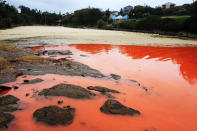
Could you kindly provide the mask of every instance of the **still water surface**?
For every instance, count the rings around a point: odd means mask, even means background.
[[[11,94],[21,99],[19,105],[23,110],[14,112],[16,118],[9,126],[8,131],[55,131],[53,130],[62,131],[68,130],[71,131],[144,131],[196,131],[197,127],[196,121],[197,121],[197,47],[149,47],[145,46],[113,45],[101,44],[97,45],[93,44],[73,44],[71,45],[52,46],[42,47],[36,47],[31,49],[36,50],[71,50],[74,55],[71,55],[72,59],[87,65],[102,72],[103,74],[108,75],[112,73],[120,75],[123,79],[116,81],[111,79],[103,78],[102,79],[87,77],[74,77],[49,74],[41,76],[25,76],[18,77],[17,81],[5,84],[3,85],[12,86],[19,86],[19,90],[10,90],[6,92],[2,92],[2,94]],[[66,83],[79,85],[85,88],[89,86],[103,86],[111,89],[115,89],[121,92],[121,94],[114,94],[117,100],[123,104],[132,108],[139,110],[142,114],[141,116],[129,117],[131,116],[109,115],[101,113],[99,109],[107,99],[106,97],[98,94],[93,100],[78,100],[61,97],[50,97],[46,98],[37,96],[37,92],[45,88],[49,88],[60,83]],[[72,124],[68,126],[64,126],[50,127],[40,123],[36,123],[32,117],[33,112],[37,109],[49,105],[57,105],[61,107],[69,105],[72,107],[76,108],[76,115]],[[44,82],[31,85],[21,85],[25,79],[33,79],[35,78],[40,78],[44,80]],[[57,100],[62,100],[65,102],[61,105],[57,104]],[[140,82],[141,86],[132,81],[129,80],[135,80]],[[69,56],[57,56],[56,59],[61,58]],[[148,91],[144,91],[143,87],[147,87]],[[26,97],[25,93],[30,93],[30,96]]]

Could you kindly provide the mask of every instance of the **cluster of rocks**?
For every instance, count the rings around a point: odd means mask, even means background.
[[[57,85],[52,87],[48,89],[44,89],[37,95],[50,96],[62,96],[70,98],[79,99],[90,99],[97,94],[95,94],[89,91],[90,90],[99,91],[97,92],[106,93],[120,93],[119,91],[110,89],[104,87],[96,86],[90,86],[86,89],[76,85],[68,84],[59,84]],[[33,116],[37,122],[41,122],[50,125],[54,126],[55,125],[67,125],[71,124],[74,118],[75,113],[76,109],[69,106],[62,108],[61,108],[57,106],[48,106],[37,110],[34,112]],[[139,111],[125,106],[116,100],[110,99],[108,99],[100,109],[100,111],[107,114],[124,115],[128,115],[132,116],[141,114]],[[58,101],[58,104],[62,104],[64,102],[62,101]]]
[[[62,96],[75,99],[90,99],[97,95],[96,94],[88,90],[93,90],[99,92],[103,94],[112,93],[120,93],[119,91],[99,86],[90,86],[86,89],[82,87],[76,85],[68,84],[59,84],[48,89],[44,89],[38,93],[38,95],[43,96]],[[62,108],[58,107],[59,106],[51,105],[53,106],[48,106],[38,109],[33,113],[33,117],[37,122],[41,122],[51,126],[62,125],[68,125],[72,123],[74,119],[75,115],[76,109],[69,106],[66,106]],[[17,110],[17,107],[12,106],[15,104],[19,101],[19,99],[13,96],[9,95],[1,97],[0,98],[0,128],[7,127],[7,124],[11,122],[14,118],[15,117],[11,114],[7,113],[8,112],[12,112]],[[116,100],[110,99],[108,99],[100,109],[100,111],[106,114],[124,115],[128,115],[132,116],[136,115],[140,115],[140,111],[125,106]],[[39,79],[34,79],[26,82],[34,83],[38,81],[41,82],[41,80]],[[6,89],[9,87],[1,86],[0,90],[1,89]],[[58,101],[58,104],[62,104],[64,102],[62,101]]]
[[[9,113],[11,112],[13,112],[19,109],[16,107],[15,106],[19,100],[19,99],[11,95],[6,95],[8,96],[4,96],[0,97],[0,130],[1,128],[5,128],[9,127],[7,126],[15,117],[11,114]]]

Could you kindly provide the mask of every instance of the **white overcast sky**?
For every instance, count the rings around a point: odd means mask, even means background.
[[[119,11],[122,7],[129,5],[135,6],[136,5],[149,5],[153,7],[162,5],[163,4],[167,2],[171,2],[176,4],[177,5],[181,5],[187,3],[192,3],[192,0],[6,0],[9,4],[13,5],[16,7],[20,6],[18,5],[23,5],[33,9],[38,9],[44,11],[56,12],[57,13],[62,12],[60,13],[72,12],[78,9],[90,7],[94,7],[99,8],[105,10],[109,8],[111,10],[115,10]]]

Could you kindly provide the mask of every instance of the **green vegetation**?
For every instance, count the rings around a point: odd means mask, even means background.
[[[118,22],[113,22],[113,20],[109,19],[110,13],[111,13],[109,9],[105,11],[101,11],[100,9],[96,8],[87,8],[75,11],[75,12],[70,14],[68,13],[63,15],[54,13],[46,12],[42,12],[36,9],[31,9],[27,7],[23,6],[19,6],[20,10],[21,10],[19,14],[18,10],[14,7],[9,5],[4,0],[0,0],[0,28],[9,28],[14,26],[23,25],[62,25],[67,27],[78,28],[90,27],[106,29],[119,29],[145,31],[154,31],[171,32],[175,32],[197,33],[197,1],[191,4],[185,4],[181,6],[177,6],[172,8],[166,9],[159,7],[154,8],[147,6],[135,6],[133,10],[130,11],[128,15],[129,15],[131,19]],[[121,8],[119,14],[125,15]]]
[[[184,32],[197,33],[197,18],[196,16],[188,17],[169,18],[161,18],[158,16],[150,16],[140,19],[135,19],[127,20],[115,23],[114,25],[113,23],[113,28],[122,29],[135,30],[139,30],[156,31],[160,31],[177,32]]]
[[[19,6],[19,7],[21,11],[19,14],[18,10],[15,7],[8,4],[4,0],[0,0],[0,29],[9,28],[10,28],[14,26],[21,25],[36,25],[34,24],[42,25],[46,24],[47,25],[57,25],[57,21],[60,19],[62,19],[62,15],[61,14],[51,13],[42,12],[36,9],[31,9],[27,7],[23,6]]]
[[[101,19],[103,15],[101,11],[99,9],[95,8],[85,8],[87,9],[83,9],[75,11],[74,14],[67,14],[65,18],[64,16],[63,23],[65,25],[77,25],[90,26],[94,26],[98,23],[96,22]]]

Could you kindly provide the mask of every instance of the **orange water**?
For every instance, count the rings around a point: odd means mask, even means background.
[[[197,47],[154,47],[136,46],[122,45],[118,46],[112,45],[95,45],[91,44],[81,45],[76,45],[69,45],[42,47],[33,48],[33,50],[41,49],[54,50],[71,50],[75,54],[71,57],[75,60],[88,65],[93,68],[99,70],[106,75],[113,73],[120,75],[122,79],[118,81],[105,78],[100,79],[88,77],[75,77],[55,75],[49,74],[41,76],[34,76],[18,77],[17,81],[15,82],[3,84],[9,86],[19,86],[19,90],[12,90],[5,93],[13,95],[21,99],[19,106],[24,110],[13,112],[16,118],[9,126],[8,131],[55,131],[53,130],[62,131],[129,131],[142,131],[146,130],[151,131],[196,131],[197,127],[196,120],[197,122]],[[142,115],[133,117],[116,115],[108,115],[101,113],[99,109],[103,104],[107,98],[98,94],[93,100],[78,100],[61,97],[43,97],[37,96],[37,92],[45,88],[49,88],[60,83],[67,83],[79,85],[85,88],[88,86],[103,86],[111,89],[115,89],[121,92],[121,94],[113,94],[119,102],[127,106],[131,107],[140,111]],[[76,108],[76,115],[72,124],[68,126],[63,126],[51,127],[40,123],[36,123],[32,117],[34,111],[39,108],[50,105],[58,105],[57,100],[62,100],[65,102],[60,107],[68,105],[72,107]],[[20,85],[26,79],[33,79],[35,78],[40,78],[46,81],[32,85]],[[135,83],[128,80],[137,80],[144,86],[148,88],[148,92],[145,91]],[[30,96],[26,97],[26,93],[30,93]],[[88,56],[86,57],[79,56],[82,54]],[[57,56],[58,59],[66,56]]]

